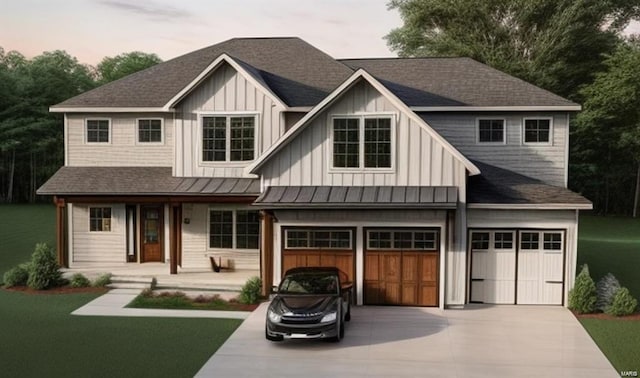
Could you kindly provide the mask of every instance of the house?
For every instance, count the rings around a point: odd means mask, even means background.
[[[297,266],[338,266],[355,282],[357,303],[450,307],[475,302],[503,304],[565,304],[575,278],[579,210],[591,209],[591,202],[567,189],[569,119],[581,106],[468,58],[396,58],[336,60],[298,38],[236,38],[199,50],[105,85],[51,107],[52,112],[64,113],[65,164],[37,193],[56,196],[58,257],[62,265],[73,267],[163,263],[171,273],[209,268],[211,256],[231,261],[236,269],[260,269],[265,292],[278,282],[285,270]]]

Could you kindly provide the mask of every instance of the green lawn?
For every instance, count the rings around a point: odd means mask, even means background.
[[[581,318],[580,321],[585,328],[601,349],[615,368],[619,371],[635,371],[640,372],[640,321],[618,320],[606,320],[586,318]]]

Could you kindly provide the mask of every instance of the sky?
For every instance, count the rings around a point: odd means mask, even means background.
[[[387,10],[386,0],[141,0],[2,0],[0,7],[0,46],[6,51],[17,50],[30,59],[45,51],[64,50],[83,63],[95,65],[104,57],[134,51],[155,53],[165,60],[235,37],[278,36],[297,36],[336,58],[361,57],[385,57],[397,55],[389,50],[383,37],[391,30],[402,25],[397,10]]]

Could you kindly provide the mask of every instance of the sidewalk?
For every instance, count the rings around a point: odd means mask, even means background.
[[[252,313],[241,311],[222,311],[200,310],[180,310],[158,309],[148,309],[128,308],[124,307],[133,300],[142,291],[135,289],[113,289],[76,310],[71,313],[72,315],[87,316],[112,316],[135,317],[166,317],[189,318],[216,318],[239,319],[245,319]]]

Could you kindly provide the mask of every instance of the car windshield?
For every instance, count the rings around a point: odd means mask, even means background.
[[[333,274],[321,273],[305,273],[303,274],[294,274],[286,276],[280,286],[279,293],[284,294],[320,294],[324,295],[329,294],[333,295],[338,293],[338,283],[337,276]]]

